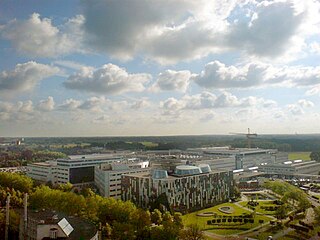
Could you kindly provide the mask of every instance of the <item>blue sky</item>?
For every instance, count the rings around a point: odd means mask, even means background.
[[[316,0],[214,0],[180,0],[162,1],[156,0],[28,1],[3,0],[0,5],[0,136],[71,136],[225,134],[232,132],[244,132],[249,126],[254,132],[272,134],[319,133],[320,107],[320,2]]]

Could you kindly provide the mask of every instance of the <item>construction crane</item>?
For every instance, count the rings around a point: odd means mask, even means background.
[[[240,135],[245,135],[247,139],[248,148],[251,148],[251,145],[252,139],[258,136],[256,133],[250,133],[250,128],[248,128],[248,133],[231,133],[229,134]]]

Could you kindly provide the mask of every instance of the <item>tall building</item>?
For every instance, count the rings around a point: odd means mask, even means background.
[[[122,180],[122,200],[130,200],[140,207],[147,208],[160,198],[164,199],[168,203],[169,207],[177,211],[195,210],[209,207],[228,200],[233,197],[233,173],[230,171],[211,171],[209,165],[203,164],[204,165],[195,166],[185,165],[177,166],[174,173],[170,175],[166,170],[155,170],[151,173],[140,173],[123,175]]]
[[[146,173],[150,172],[149,161],[141,161],[137,159],[130,159],[122,163],[104,164],[95,167],[94,179],[95,185],[99,190],[100,195],[107,197],[112,197],[117,199],[121,199],[121,178],[123,174]]]

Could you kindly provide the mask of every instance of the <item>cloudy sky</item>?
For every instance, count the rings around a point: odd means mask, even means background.
[[[227,134],[231,132],[245,132],[249,126],[256,133],[320,133],[320,1],[316,0],[145,0],[40,0],[1,0],[0,8],[0,136],[96,136],[121,135]]]

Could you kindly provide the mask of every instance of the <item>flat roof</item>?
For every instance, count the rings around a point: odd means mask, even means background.
[[[53,166],[57,166],[57,162],[55,161],[52,161],[48,162],[37,162],[28,164],[27,166],[33,166],[31,165],[40,166],[48,167]]]
[[[212,170],[211,172],[207,173],[203,173],[188,175],[168,175],[168,177],[166,178],[157,179],[157,180],[166,179],[172,179],[185,178],[195,176],[210,174],[226,172],[231,172],[229,171],[225,170],[218,171],[220,170]],[[138,177],[143,178],[151,178],[152,176],[151,171],[150,173],[146,172],[140,172],[138,173],[132,173],[124,174],[124,176]]]

